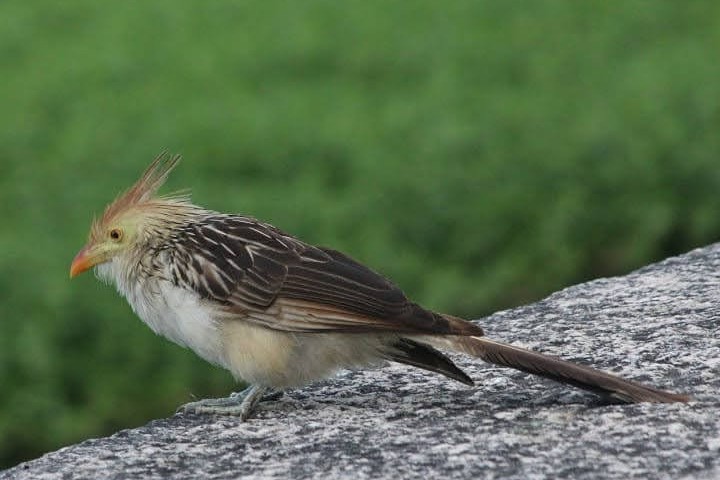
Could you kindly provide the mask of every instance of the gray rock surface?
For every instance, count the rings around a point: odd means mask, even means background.
[[[549,478],[720,478],[720,245],[715,245],[649,266],[624,277],[602,279],[569,288],[535,304],[495,314],[479,321],[486,329],[487,335],[588,364],[669,389],[690,393],[696,400],[689,404],[607,405],[591,394],[463,357],[457,361],[477,382],[475,389],[408,367],[394,365],[380,370],[345,373],[330,381],[286,394],[281,400],[263,403],[257,415],[245,424],[234,418],[177,415],[108,437],[83,441],[0,473],[0,479],[119,478],[504,478],[532,479]]]

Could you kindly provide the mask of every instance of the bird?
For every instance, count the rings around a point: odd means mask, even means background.
[[[114,285],[140,319],[153,331],[229,372],[248,388],[224,398],[209,398],[187,403],[177,410],[182,413],[235,415],[245,422],[262,399],[333,376],[339,370],[381,366],[393,361],[437,373],[470,386],[474,381],[443,352],[457,352],[590,391],[616,403],[648,402],[665,403],[690,401],[687,395],[664,391],[563,359],[485,337],[483,329],[475,323],[449,314],[434,312],[412,301],[390,280],[340,251],[313,245],[250,216],[222,213],[194,205],[186,191],[162,195],[157,193],[182,157],[163,152],[157,156],[134,185],[122,193],[93,220],[87,242],[71,262],[70,278],[93,268],[98,279]]]

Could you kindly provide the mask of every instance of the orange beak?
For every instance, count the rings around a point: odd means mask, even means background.
[[[90,246],[86,245],[78,253],[73,260],[70,269],[70,278],[73,278],[91,268],[98,263],[96,256],[92,255]]]

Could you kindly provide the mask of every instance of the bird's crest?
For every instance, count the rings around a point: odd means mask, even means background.
[[[186,204],[188,200],[188,194],[182,192],[160,197],[156,195],[158,190],[165,182],[168,176],[181,159],[181,154],[170,155],[167,151],[163,151],[156,157],[136,183],[130,188],[121,194],[110,204],[106,208],[101,218],[94,221],[90,236],[95,237],[102,236],[103,226],[108,224],[120,214],[134,208],[151,207],[159,203],[172,204]]]

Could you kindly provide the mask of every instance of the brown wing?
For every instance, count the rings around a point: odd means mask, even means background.
[[[203,298],[220,303],[230,312],[242,315],[243,319],[273,329],[297,332],[362,332],[385,331],[420,334],[425,333],[467,335],[482,335],[481,329],[472,323],[428,311],[409,300],[399,288],[377,273],[339,252],[309,245],[271,226],[247,217],[216,215],[182,227],[172,238],[172,254],[170,276],[176,284],[195,291]]]

